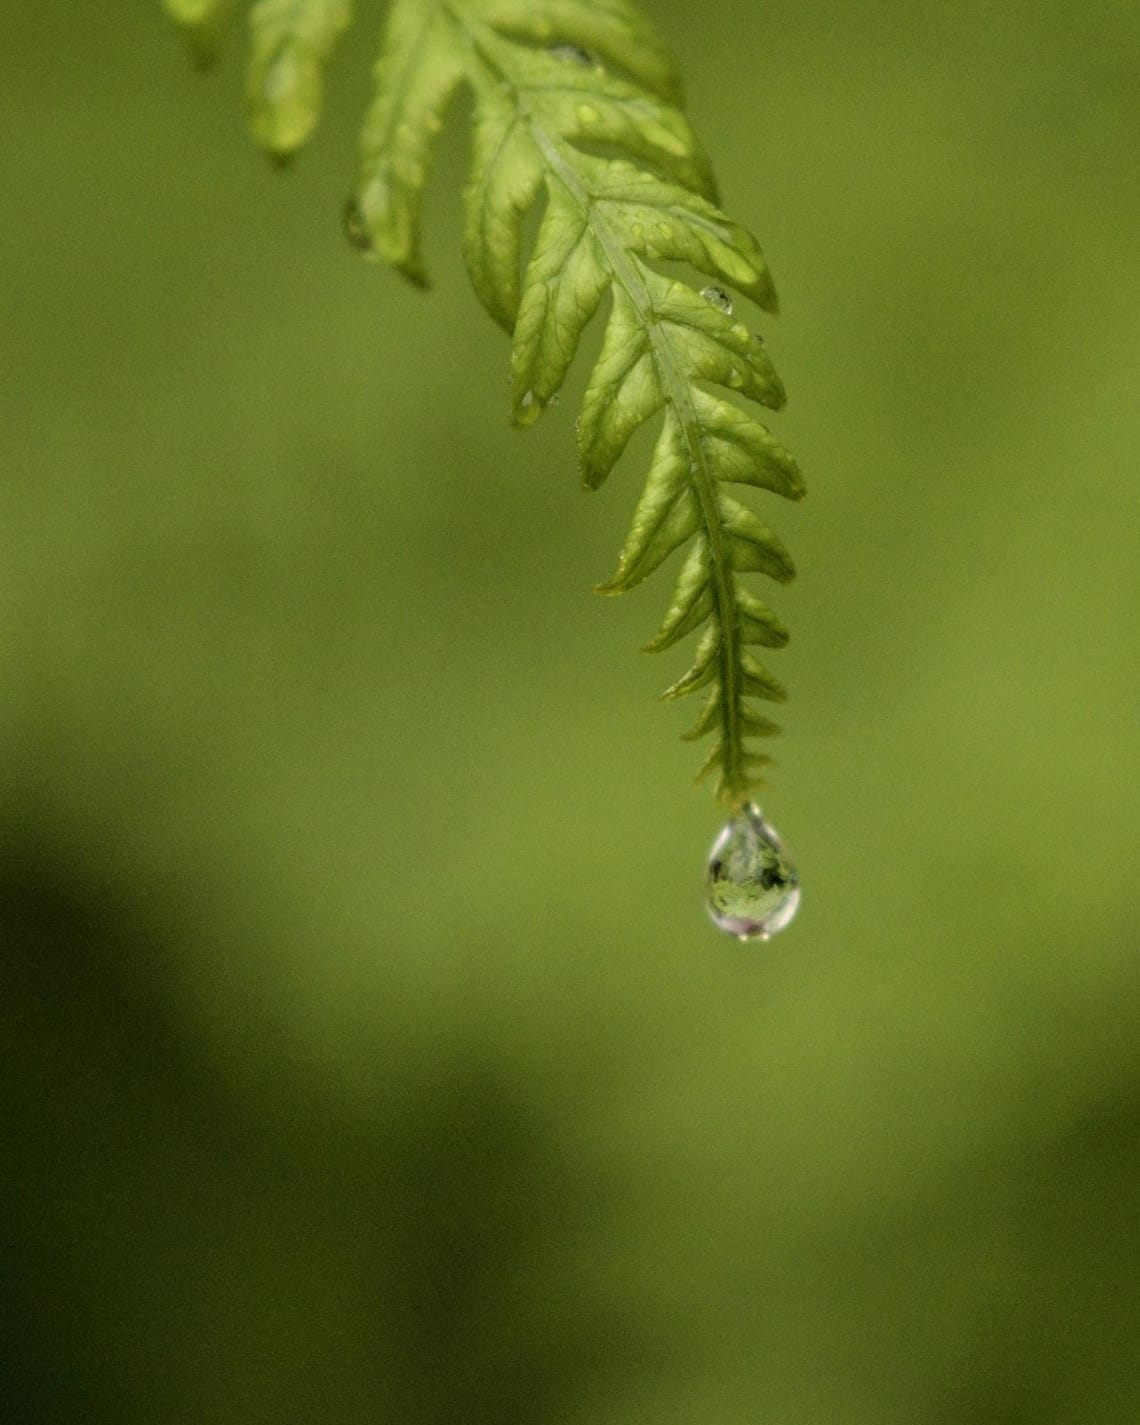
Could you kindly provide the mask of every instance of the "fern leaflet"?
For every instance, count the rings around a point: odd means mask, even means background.
[[[229,20],[233,0],[163,0],[164,7],[169,15],[186,30],[193,52],[200,62],[207,63],[213,58]]]
[[[728,487],[753,485],[796,500],[804,493],[799,469],[746,404],[780,408],[785,393],[759,338],[734,316],[726,287],[774,313],[776,297],[758,242],[720,210],[710,166],[683,113],[680,81],[653,30],[629,0],[394,0],[376,76],[377,95],[365,122],[347,227],[355,243],[424,285],[419,223],[434,141],[454,92],[465,83],[475,95],[473,173],[465,195],[464,255],[473,286],[483,305],[512,336],[513,419],[524,427],[536,421],[564,383],[586,325],[609,298],[602,349],[588,383],[578,427],[579,464],[589,489],[604,482],[640,425],[661,416],[660,429],[618,568],[600,592],[629,590],[686,545],[667,614],[647,649],[657,652],[700,630],[692,665],[664,694],[669,699],[704,690],[703,708],[688,737],[714,737],[701,774],[715,770],[722,799],[744,801],[769,760],[750,741],[779,731],[754,702],[783,700],[785,692],[750,650],[786,644],[786,629],[740,578],[755,571],[785,583],[795,571],[781,540]],[[318,115],[322,69],[349,16],[349,0],[259,0],[252,10],[253,50],[248,89],[255,137],[275,155],[286,155],[306,139]],[[208,0],[167,0],[168,9],[201,25],[226,7]],[[541,202],[543,209],[533,250],[523,265],[522,221]],[[717,284],[702,291],[666,271],[679,262]]]

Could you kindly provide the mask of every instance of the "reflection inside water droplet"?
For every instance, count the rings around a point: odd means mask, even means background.
[[[712,848],[707,867],[707,910],[717,927],[743,941],[755,939],[766,940],[790,923],[797,911],[800,897],[798,876],[776,831],[766,822],[759,807],[751,801],[740,808],[725,825]]]
[[[701,290],[700,295],[708,302],[726,315],[731,316],[734,309],[731,297],[724,289],[716,286],[708,286]]]

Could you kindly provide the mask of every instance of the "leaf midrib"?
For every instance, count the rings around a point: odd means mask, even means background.
[[[593,195],[572,163],[573,148],[542,126],[526,103],[524,90],[480,42],[481,22],[472,20],[456,0],[445,0],[444,4],[487,68],[514,94],[516,110],[529,127],[537,146],[550,168],[577,205],[604,254],[613,278],[623,287],[644,328],[665,397],[676,412],[689,454],[689,466],[708,546],[712,593],[712,615],[719,629],[720,719],[722,770],[725,792],[734,797],[746,791],[743,727],[740,716],[741,662],[742,649],[732,566],[721,521],[716,480],[709,466],[697,414],[689,393],[689,382],[680,369],[664,325],[657,319],[650,294],[621,238],[606,222]]]

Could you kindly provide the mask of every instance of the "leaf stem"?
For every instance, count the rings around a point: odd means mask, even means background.
[[[445,0],[446,6],[488,71],[512,92],[520,119],[526,123],[549,169],[576,202],[599,245],[614,278],[626,292],[646,331],[666,403],[674,408],[688,451],[691,474],[709,554],[711,614],[717,626],[721,697],[719,714],[723,797],[738,801],[748,789],[741,702],[741,632],[733,573],[717,495],[717,479],[711,470],[690,388],[691,382],[676,359],[666,328],[658,320],[649,291],[638,270],[637,262],[602,214],[589,187],[574,164],[575,149],[538,123],[528,107],[525,90],[480,41],[481,22],[469,15],[457,0]]]

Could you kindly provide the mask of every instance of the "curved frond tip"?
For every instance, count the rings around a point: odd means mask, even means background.
[[[598,588],[605,594],[627,591],[683,549],[667,613],[646,650],[661,651],[699,632],[691,667],[663,694],[669,700],[703,690],[703,708],[688,738],[714,738],[701,775],[715,772],[722,798],[745,799],[770,761],[751,744],[779,730],[754,704],[784,699],[784,689],[749,649],[782,647],[789,636],[779,620],[743,582],[751,572],[785,583],[795,570],[785,545],[729,487],[752,486],[795,500],[805,492],[798,466],[755,415],[755,407],[782,407],[784,390],[759,337],[734,312],[732,292],[774,313],[776,295],[759,244],[720,209],[710,165],[683,112],[680,79],[653,29],[630,0],[393,0],[376,73],[376,95],[364,125],[347,229],[356,244],[424,285],[419,223],[435,137],[460,84],[474,93],[473,171],[465,195],[464,255],[474,289],[489,313],[510,333],[513,418],[521,427],[533,424],[560,392],[589,321],[606,306],[603,346],[589,380],[578,425],[578,457],[585,485],[601,486],[642,424],[660,422],[645,481],[615,573]],[[351,15],[351,0],[260,0],[252,7],[248,96],[253,134],[274,156],[285,157],[306,140],[318,117],[324,68]],[[230,0],[165,0],[166,8],[209,48],[220,31]],[[533,250],[522,253],[524,219],[542,204]],[[695,272],[705,287],[679,279],[675,263]]]

